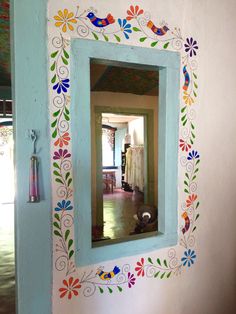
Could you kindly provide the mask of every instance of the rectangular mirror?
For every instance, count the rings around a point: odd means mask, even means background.
[[[94,246],[108,244],[119,241],[126,241],[133,237],[147,236],[157,231],[157,196],[158,192],[157,175],[158,164],[157,159],[157,137],[158,115],[158,69],[134,68],[119,64],[111,63],[103,60],[91,59],[90,64],[90,81],[92,152],[92,241]]]

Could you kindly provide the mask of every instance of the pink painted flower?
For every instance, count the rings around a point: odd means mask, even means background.
[[[128,274],[128,287],[130,288],[135,284],[136,278],[135,278],[133,273],[132,275],[129,271]]]
[[[127,10],[127,12],[128,16],[126,18],[128,21],[132,19],[136,19],[139,15],[143,14],[144,11],[141,8],[140,10],[138,5],[135,6],[135,7],[132,5],[131,5],[129,10]]]
[[[188,152],[188,151],[191,147],[192,146],[185,141],[181,139],[180,138],[180,142],[179,147],[183,150],[181,151],[185,151]]]
[[[65,287],[60,288],[59,291],[61,294],[60,293],[60,298],[61,298],[65,297],[68,293],[68,297],[69,301],[71,299],[73,295],[78,296],[78,294],[79,294],[77,290],[81,288],[81,285],[79,284],[79,280],[77,277],[74,281],[73,277],[70,277],[67,282],[64,278],[63,283]]]
[[[137,271],[137,275],[140,276],[144,277],[145,272],[144,271],[144,258],[141,258],[141,259],[140,263],[138,260],[137,264],[137,268],[136,266],[135,271]]]
[[[193,194],[191,195],[190,195],[186,201],[186,206],[189,207],[192,205],[197,198],[197,195]]]
[[[71,154],[67,152],[69,151],[66,149],[62,150],[64,149],[59,149],[59,150],[54,152],[54,154],[53,159],[56,160],[67,158],[71,157]]]

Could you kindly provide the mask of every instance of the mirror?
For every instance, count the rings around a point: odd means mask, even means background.
[[[125,241],[135,238],[150,236],[157,233],[158,218],[157,201],[158,192],[157,181],[158,168],[157,155],[158,138],[157,134],[158,120],[158,87],[159,73],[157,69],[130,67],[123,63],[110,63],[103,60],[90,59],[90,88],[92,155],[92,245],[95,246],[109,243]]]

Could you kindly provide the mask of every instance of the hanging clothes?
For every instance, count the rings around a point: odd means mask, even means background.
[[[125,176],[125,180],[132,188],[133,189],[136,187],[138,187],[140,191],[143,191],[144,187],[144,150],[143,146],[136,146],[134,147],[129,147],[127,150],[126,155]]]

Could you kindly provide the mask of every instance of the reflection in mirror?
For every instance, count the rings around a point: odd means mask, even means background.
[[[92,160],[92,237],[93,245],[101,245],[157,234],[157,197],[158,193],[157,182],[157,151],[158,97],[158,69],[152,69],[125,67],[125,63],[121,65],[112,64],[91,60],[90,69],[91,99]]]

